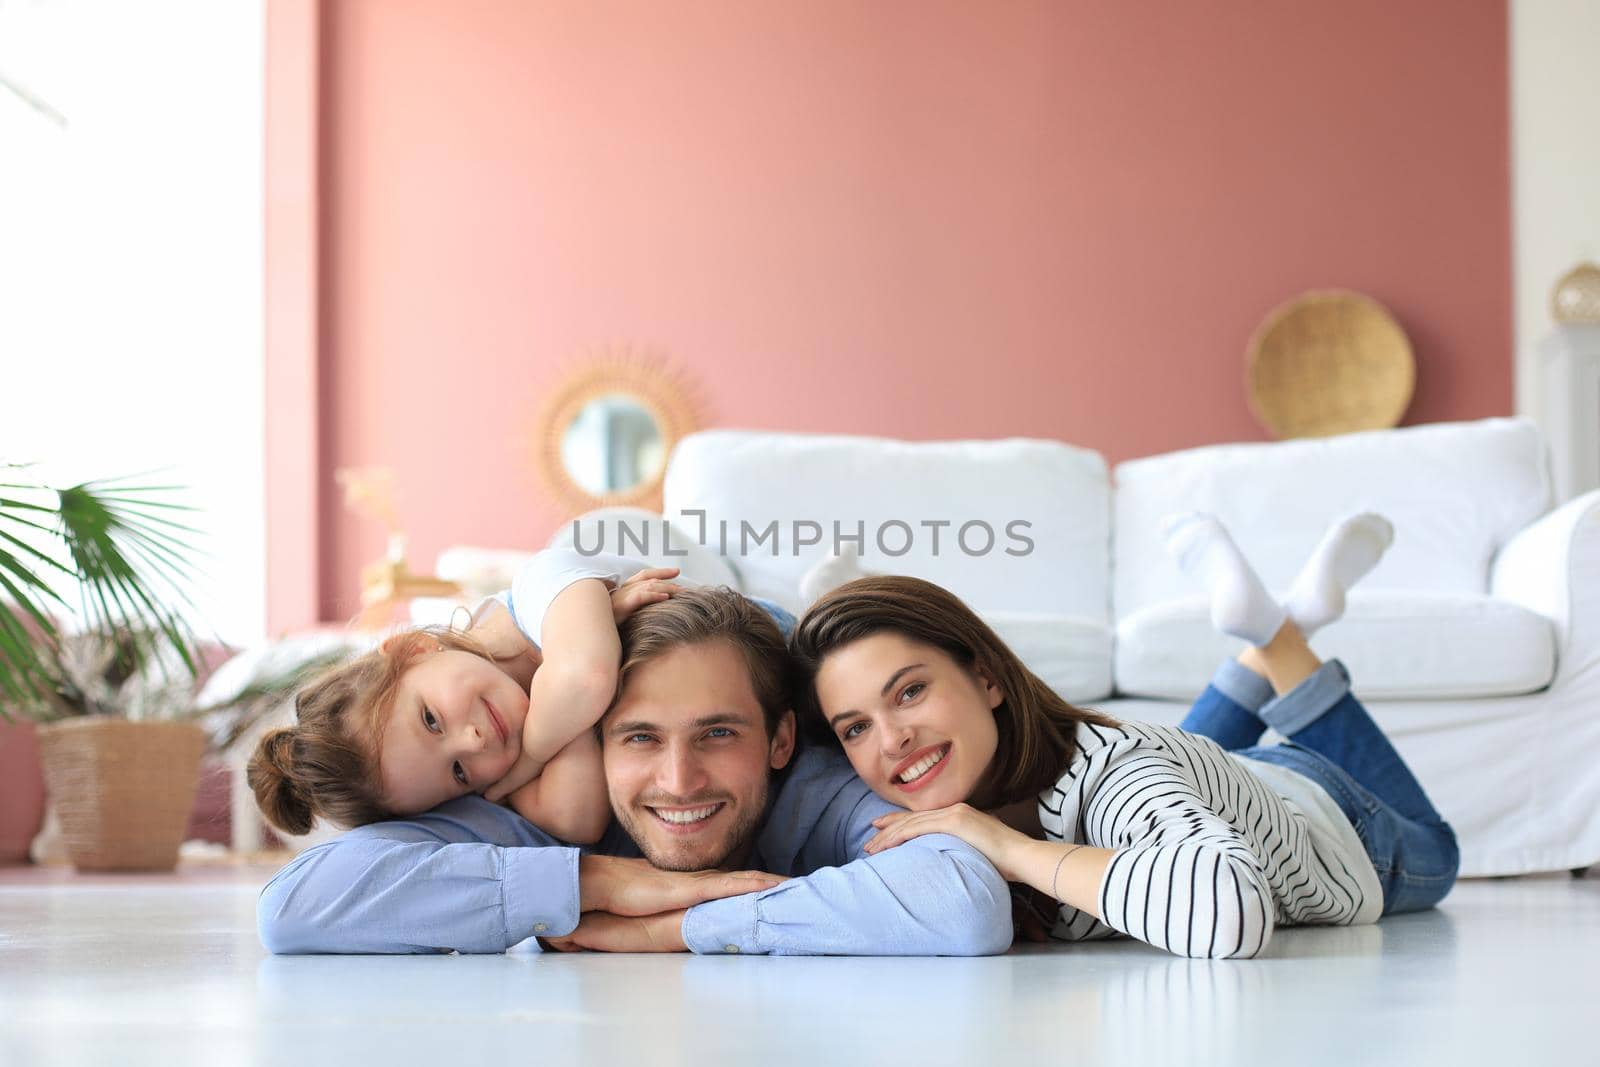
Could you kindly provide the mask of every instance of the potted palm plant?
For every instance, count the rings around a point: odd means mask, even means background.
[[[62,634],[53,648],[51,668],[56,672],[56,687],[38,713],[48,720],[39,729],[43,773],[67,855],[79,870],[170,870],[175,864],[194,800],[207,736],[193,720],[194,677],[168,645],[140,664],[136,649],[151,639],[135,627],[110,630]]]
[[[51,720],[36,730],[44,781],[60,817],[69,855],[77,867],[95,869],[170,869],[175,863],[206,737],[197,725],[170,719],[174,702],[161,696],[195,677],[198,661],[194,633],[174,603],[186,601],[190,529],[178,520],[189,509],[168,499],[173,488],[114,482],[87,483],[57,490],[26,479],[25,468],[7,464],[0,487],[0,715],[16,730],[17,711],[29,718]],[[59,588],[76,587],[78,605],[70,604]],[[25,802],[3,805],[29,815],[36,806]]]

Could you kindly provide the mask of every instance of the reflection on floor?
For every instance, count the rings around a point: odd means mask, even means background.
[[[1600,998],[1600,877],[1463,882],[1440,910],[1355,929],[1289,929],[1275,937],[1269,958],[1237,962],[1186,961],[1131,942],[1025,948],[987,960],[519,955],[488,957],[268,957],[253,933],[255,891],[271,872],[262,868],[200,867],[167,878],[82,878],[58,871],[0,871],[0,1064],[413,1064],[826,1064],[905,1062],[920,1067],[941,1064],[1435,1064],[1596,1062],[1595,1007]]]

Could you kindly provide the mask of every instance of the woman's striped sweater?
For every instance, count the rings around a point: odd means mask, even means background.
[[[1048,838],[1117,850],[1100,885],[1099,904],[1103,921],[1063,904],[1051,936],[1061,940],[1085,940],[1126,934],[1181,955],[1205,958],[1251,957],[1263,951],[1277,924],[1345,925],[1376,920],[1381,911],[1381,890],[1370,862],[1348,822],[1337,810],[1307,811],[1266,784],[1289,771],[1230,755],[1208,738],[1162,726],[1125,722],[1115,728],[1081,723],[1077,734],[1080,751],[1054,787],[1041,794],[1041,822]],[[1295,774],[1308,788],[1302,798],[1321,787]],[[1271,768],[1260,777],[1250,767]]]

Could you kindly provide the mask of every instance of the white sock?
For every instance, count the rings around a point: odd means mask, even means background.
[[[1163,523],[1167,546],[1183,570],[1207,589],[1211,596],[1211,617],[1214,625],[1223,632],[1243,639],[1256,646],[1265,646],[1281,628],[1287,617],[1285,610],[1266,589],[1219,520],[1207,513],[1195,512],[1168,516]]]
[[[1349,516],[1335,524],[1324,536],[1293,583],[1285,603],[1287,613],[1306,637],[1344,614],[1347,591],[1377,564],[1393,540],[1393,526],[1380,514],[1367,512]]]
[[[871,573],[861,569],[859,556],[853,548],[841,553],[828,555],[812,566],[802,577],[799,584],[799,591],[802,603],[808,606],[827,593],[843,584]]]

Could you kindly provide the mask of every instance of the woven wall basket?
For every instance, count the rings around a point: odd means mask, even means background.
[[[49,724],[38,729],[44,776],[51,801],[60,819],[65,846],[73,865],[81,870],[172,870],[195,798],[199,764],[206,742],[204,731],[194,723],[140,722],[103,718],[83,718]]]
[[[1415,366],[1411,344],[1394,318],[1375,300],[1354,292],[1330,290],[1307,293],[1271,312],[1251,339],[1247,359],[1247,392],[1251,408],[1260,423],[1278,438],[1315,437],[1397,426],[1412,399],[1415,383]]]

